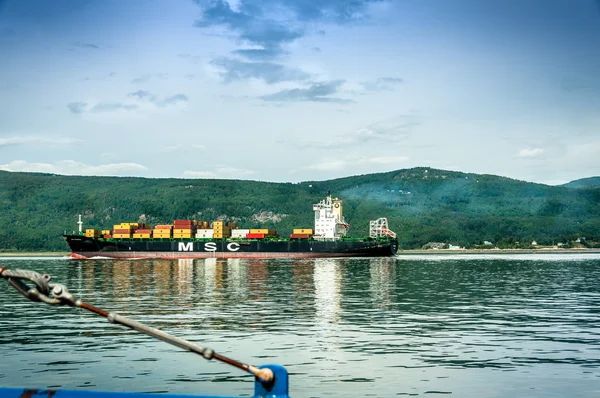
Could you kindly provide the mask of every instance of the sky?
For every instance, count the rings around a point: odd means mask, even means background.
[[[191,178],[219,178],[285,182],[319,180],[417,167],[424,167],[501,176],[553,185],[600,174],[600,0],[179,0],[0,0],[0,170],[64,174]]]

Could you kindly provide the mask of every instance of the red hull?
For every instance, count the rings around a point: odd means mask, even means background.
[[[293,253],[285,252],[279,253],[265,252],[261,253],[249,252],[230,252],[226,253],[204,252],[108,252],[79,252],[75,253],[71,253],[70,257],[76,259],[87,259],[97,257],[125,259],[130,258],[147,258],[170,259],[218,258],[321,258],[326,257],[330,258],[339,257],[356,257],[362,255],[345,253]]]

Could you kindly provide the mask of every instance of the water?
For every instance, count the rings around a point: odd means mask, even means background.
[[[290,371],[291,397],[345,396],[362,397],[420,396],[501,397],[596,397],[600,392],[600,254],[558,255],[410,256],[382,259],[253,260],[138,260],[0,259],[4,267],[31,269],[53,275],[53,281],[66,284],[79,299],[139,320],[243,362],[255,364],[279,363]],[[0,280],[0,386],[221,395],[251,395],[253,378],[228,365],[207,360],[119,326],[83,310],[30,303]]]

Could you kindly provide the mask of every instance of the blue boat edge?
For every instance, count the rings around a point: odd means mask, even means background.
[[[0,387],[0,398],[148,398],[152,397],[156,398],[157,393],[115,392],[108,392],[88,390],[63,390],[27,388],[14,388]],[[271,369],[274,375],[274,379],[272,383],[267,384],[255,379],[254,384],[254,394],[251,398],[290,398],[289,393],[289,376],[287,370],[282,365],[269,364],[260,366],[260,369],[267,368]],[[159,396],[171,398],[242,398],[238,396],[221,395],[217,396],[198,395],[192,394],[170,394],[166,393]]]

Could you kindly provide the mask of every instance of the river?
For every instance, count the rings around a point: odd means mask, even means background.
[[[367,397],[415,396],[502,397],[600,397],[600,253],[580,254],[474,255],[407,255],[380,259],[240,260],[75,260],[63,258],[0,258],[0,265],[51,274],[54,282],[66,284],[76,297],[104,309],[127,316],[249,364],[283,364],[290,373],[290,394],[293,398],[329,396]],[[210,361],[122,327],[83,310],[29,302],[0,279],[0,386],[251,396],[253,378],[220,362]]]

